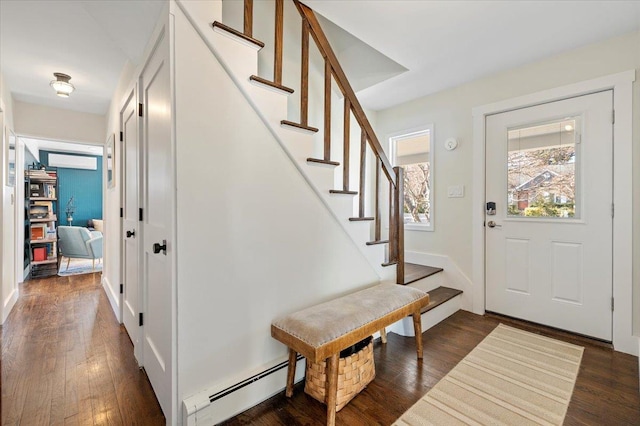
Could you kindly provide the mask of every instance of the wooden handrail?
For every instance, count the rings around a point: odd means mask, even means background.
[[[293,0],[302,18],[308,22],[310,28],[310,32],[315,41],[317,46],[325,60],[329,62],[334,77],[345,97],[349,99],[353,113],[361,128],[366,132],[368,140],[375,155],[381,159],[382,165],[382,169],[391,183],[395,187],[397,183],[395,174],[392,166],[385,154],[383,149],[367,117],[350,84],[313,11],[309,8],[301,3],[297,0]]]

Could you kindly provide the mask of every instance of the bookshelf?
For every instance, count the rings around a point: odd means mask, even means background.
[[[37,168],[33,166],[29,166],[25,173],[25,259],[27,254],[31,268],[30,274],[32,278],[43,277],[57,274],[58,264],[57,230],[58,204],[58,183],[57,168],[53,167],[43,168]]]

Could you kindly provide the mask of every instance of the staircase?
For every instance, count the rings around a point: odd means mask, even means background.
[[[239,30],[217,21],[210,24],[214,34],[201,34],[219,60],[296,166],[348,234],[383,281],[393,280],[398,284],[414,286],[430,292],[432,303],[424,312],[441,311],[446,301],[449,315],[459,309],[461,291],[440,286],[438,278],[442,269],[404,262],[404,209],[403,169],[391,165],[331,46],[313,11],[298,1],[292,0],[301,18],[300,112],[295,121],[287,118],[289,97],[295,90],[283,85],[284,0],[275,0],[275,23],[273,69],[272,80],[258,75],[258,53],[266,44],[254,38],[253,0],[244,0],[243,30]],[[314,42],[324,61],[323,88],[323,123],[311,123],[309,115],[310,91],[310,37]],[[337,151],[332,133],[332,108],[336,109],[332,86],[338,86],[341,97],[342,132]],[[352,117],[359,130],[359,142],[352,148]],[[350,182],[351,167],[357,167],[358,182]],[[383,238],[383,223],[388,229],[388,236]],[[331,156],[341,152],[340,162]],[[400,326],[396,332],[408,335]],[[357,148],[359,155],[355,159],[352,152]],[[429,328],[423,317],[423,330]],[[370,182],[367,182],[368,168],[374,166],[369,172]],[[389,207],[383,215],[384,203]]]

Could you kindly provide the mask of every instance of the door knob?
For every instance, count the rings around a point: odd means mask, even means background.
[[[160,253],[160,251],[163,251],[163,254],[166,255],[166,240],[162,240],[162,245],[158,243],[154,243],[153,246],[153,252],[156,254]]]
[[[131,231],[126,231],[126,236],[127,238],[131,238],[131,237],[135,236],[135,230]]]
[[[488,221],[487,224],[487,226],[491,228],[498,227],[502,227],[502,225],[499,225],[494,222],[496,221]]]

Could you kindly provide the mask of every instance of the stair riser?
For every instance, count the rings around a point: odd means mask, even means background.
[[[460,294],[439,306],[421,315],[422,327],[422,332],[423,332],[433,327],[461,309],[461,305],[462,299]],[[406,337],[411,337],[415,336],[413,326],[413,322],[412,317],[407,317],[391,325],[387,330]]]
[[[412,283],[408,284],[408,286],[416,288],[426,292],[428,292],[442,285],[443,285],[442,280],[443,274],[440,272],[419,280]]]

